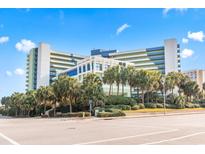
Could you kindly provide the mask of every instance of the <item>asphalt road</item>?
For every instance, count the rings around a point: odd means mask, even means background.
[[[156,117],[134,118],[125,119],[103,120],[99,120],[87,119],[83,120],[77,119],[78,120],[60,119],[38,119],[34,118],[22,119],[18,119],[0,118],[0,144],[2,145],[6,144],[39,145],[76,145],[83,144],[87,145],[91,144],[106,145],[152,145],[176,145],[199,144],[205,144],[205,114],[193,114],[189,115],[184,115],[164,116]]]

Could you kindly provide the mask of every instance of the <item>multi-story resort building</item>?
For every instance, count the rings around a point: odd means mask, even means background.
[[[180,52],[179,45],[175,39],[169,39],[164,41],[164,45],[158,47],[141,49],[139,50],[122,51],[114,50],[107,50],[97,49],[91,50],[91,56],[81,56],[74,54],[57,52],[52,50],[49,45],[42,43],[38,46],[40,47],[31,50],[28,56],[28,68],[27,89],[35,89],[39,87],[48,85],[59,75],[65,74],[72,77],[76,77],[80,81],[82,81],[84,75],[90,72],[96,73],[101,77],[103,76],[103,72],[110,66],[118,65],[134,65],[137,69],[157,70],[165,74],[174,71],[180,71]],[[106,93],[107,85],[103,85]],[[128,87],[125,87],[125,92]],[[115,86],[113,90],[115,93]],[[128,97],[130,95],[127,93]]]
[[[76,78],[81,82],[82,82],[85,75],[89,73],[94,73],[96,74],[102,79],[105,69],[106,70],[110,67],[114,66],[119,65],[126,67],[130,65],[133,65],[133,63],[125,62],[127,61],[122,61],[111,59],[105,58],[101,56],[97,55],[99,56],[89,56],[77,63],[77,65],[71,68],[61,72],[59,75],[65,75]],[[126,96],[130,96],[130,89],[128,85],[124,87],[125,94]],[[105,93],[108,94],[109,90],[109,85],[103,84],[103,88]],[[111,90],[113,95],[117,93],[117,89],[116,85],[113,85]]]
[[[79,61],[85,58],[84,56],[76,55],[77,54],[56,51],[51,49],[49,45],[44,43],[40,43],[38,47],[31,50],[27,57],[27,69],[26,84],[27,90],[37,89],[41,86],[45,86],[50,84],[55,77],[56,77],[58,73],[62,71],[70,68],[76,65],[78,61]]]
[[[184,74],[188,76],[192,81],[196,81],[196,82],[199,86],[200,90],[204,89],[203,88],[203,84],[205,81],[205,70],[196,70],[198,69],[194,70],[185,71]]]

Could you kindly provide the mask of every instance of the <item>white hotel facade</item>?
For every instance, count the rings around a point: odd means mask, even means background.
[[[164,74],[174,71],[180,71],[180,47],[176,40],[177,39],[168,39],[164,41],[163,45],[156,47],[152,48],[148,48],[137,50],[123,51],[111,50],[107,50],[97,49],[91,50],[91,56],[83,56],[72,53],[65,53],[56,51],[51,49],[49,45],[44,43],[40,43],[38,48],[32,49],[28,55],[27,66],[27,80],[26,84],[28,90],[40,88],[38,87],[42,86],[46,86],[51,84],[52,82],[58,75],[63,74],[76,78],[80,81],[82,81],[84,75],[90,72],[97,74],[101,77],[103,76],[103,73],[108,67],[118,65],[132,65],[139,69],[153,70],[157,70]],[[104,91],[106,92],[108,88],[108,85],[103,85]],[[130,95],[128,91],[129,87],[125,87],[125,91],[127,91],[127,96]],[[116,86],[113,89],[114,93],[116,90]]]

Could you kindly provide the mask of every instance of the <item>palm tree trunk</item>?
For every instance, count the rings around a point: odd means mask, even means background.
[[[56,115],[56,101],[54,104],[54,118]]]
[[[132,86],[130,86],[130,97],[132,97]]]
[[[117,86],[117,97],[119,94],[119,83]]]
[[[17,118],[18,112],[17,108],[16,111],[15,115]]]
[[[72,103],[69,104],[70,113],[72,113]]]
[[[122,84],[122,96],[124,96],[124,84]]]
[[[46,111],[46,105],[44,105],[44,115]]]
[[[111,94],[111,90],[112,84],[110,84],[109,91],[109,97]]]
[[[144,90],[142,90],[142,102],[144,105]]]

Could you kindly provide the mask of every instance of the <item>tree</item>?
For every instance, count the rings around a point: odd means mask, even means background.
[[[16,92],[12,94],[11,97],[11,102],[10,106],[14,108],[15,110],[15,116],[19,116],[17,115],[21,112],[22,106],[23,102],[22,104],[24,97],[24,95],[25,94]]]
[[[114,74],[114,69],[115,68],[112,67],[108,68],[108,69],[104,71],[103,81],[104,83],[109,85],[109,97],[111,94],[111,89],[115,81]]]
[[[98,102],[103,100],[104,98],[104,94],[102,84],[103,86],[103,83],[99,76],[97,76],[97,75],[93,73],[90,73],[86,75],[83,79],[82,90],[83,90],[82,95],[83,93],[83,98],[87,103],[90,99],[91,100],[94,102],[94,106],[98,106],[97,105]]]
[[[79,94],[80,88],[80,84],[77,80],[77,79],[66,76],[61,76],[53,83],[52,87],[53,87],[54,94],[59,101],[63,104],[65,105],[69,105],[69,109],[71,113],[72,111],[72,104],[76,103],[76,99],[81,95]]]
[[[204,94],[205,86],[205,82],[204,82],[202,87],[202,91],[203,97],[204,99]]]
[[[128,66],[127,69],[127,81],[130,87],[130,96],[132,96],[132,90],[133,88],[138,86],[138,79],[137,81],[138,77],[138,72],[134,66]]]
[[[113,77],[117,86],[117,95],[119,95],[119,87],[121,82],[121,78],[120,73],[121,68],[118,64],[117,66],[113,66],[114,77],[113,75]]]
[[[198,84],[194,81],[190,81],[186,82],[186,83],[183,88],[185,88],[183,90],[185,95],[187,96],[187,101],[191,101],[192,100],[192,96],[195,96],[196,97],[200,90],[199,91],[199,87]]]
[[[37,90],[36,97],[38,104],[39,105],[43,105],[44,107],[44,115],[46,111],[46,107],[51,104],[49,104],[50,102],[49,94],[50,92],[50,87],[48,86],[42,86],[38,89]]]
[[[29,90],[31,91],[27,91],[25,95],[24,93],[24,98],[23,107],[25,111],[26,111],[28,116],[30,116],[30,112],[35,109],[36,105],[37,107],[36,91],[34,90]]]
[[[149,86],[149,82],[148,71],[144,70],[139,70],[138,77],[139,77],[139,81],[138,85],[141,91],[141,95],[142,103],[144,103],[144,97],[145,91],[148,87]]]
[[[124,86],[126,86],[128,76],[128,72],[126,67],[125,66],[121,66],[120,72],[120,76],[122,88],[122,96],[124,96]]]

